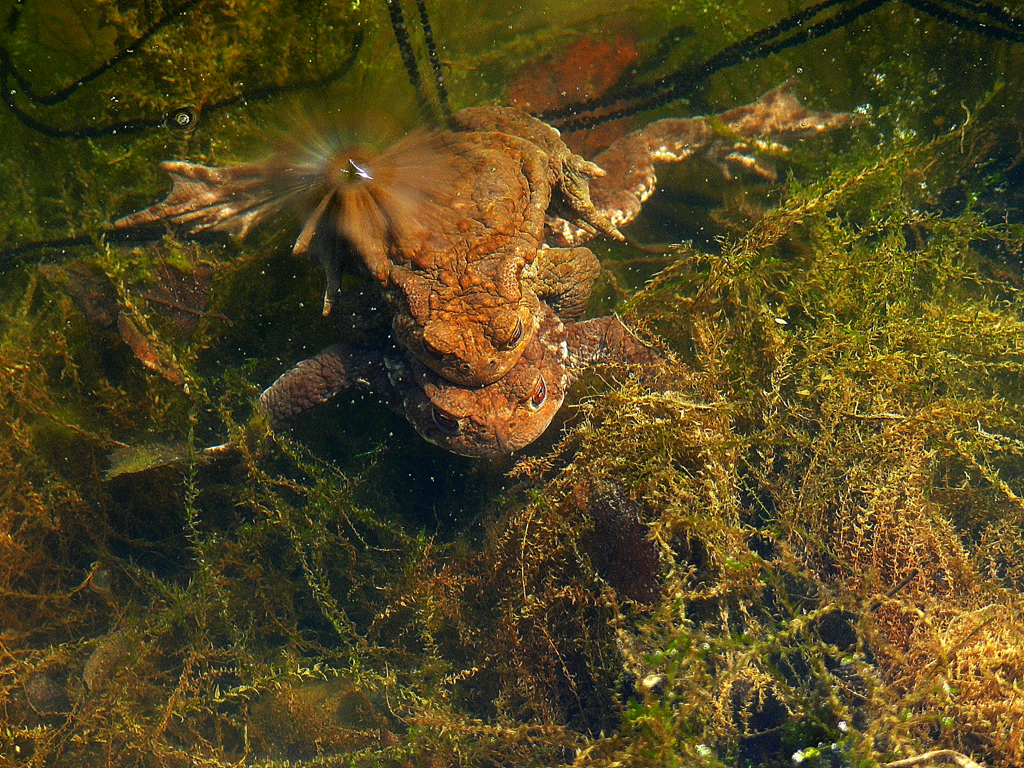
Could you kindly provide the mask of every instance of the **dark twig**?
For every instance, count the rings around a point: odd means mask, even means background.
[[[673,74],[662,77],[649,84],[613,90],[600,98],[543,113],[539,117],[568,132],[580,130],[605,122],[652,109],[689,96],[714,73],[745,61],[756,60],[823,36],[876,9],[890,0],[861,0],[821,22],[808,26],[808,22],[837,6],[849,4],[850,0],[824,0],[730,45],[698,64],[685,66]],[[605,108],[628,102],[627,106],[601,113]]]
[[[97,233],[40,240],[34,241],[0,251],[0,275],[21,263],[28,254],[45,253],[56,253],[62,256],[66,255],[67,249],[84,246],[94,246],[100,238],[107,242],[121,244],[125,246],[135,243],[148,243],[158,239],[166,230],[158,231],[155,227],[134,232],[111,228],[101,230]]]
[[[139,36],[119,52],[93,70],[67,86],[46,95],[35,94],[30,82],[18,71],[6,50],[0,50],[0,60],[4,73],[14,78],[23,94],[33,105],[51,107],[63,102],[73,95],[77,90],[101,76],[125,59],[131,56],[155,34],[176,18],[183,15],[201,0],[186,0],[177,8],[166,13]],[[22,6],[18,2],[8,19],[8,27],[12,32],[21,13],[15,13]],[[6,81],[4,81],[5,91],[9,91]]]
[[[62,139],[93,139],[113,135],[125,135],[166,126],[176,127],[180,124],[174,119],[183,112],[178,108],[167,114],[132,119],[127,121],[89,126],[66,128],[45,123],[22,109],[18,106],[8,88],[4,87],[0,91],[0,99],[23,125],[49,138]],[[350,55],[337,69],[325,76],[283,84],[259,86],[245,90],[219,101],[204,105],[203,114],[212,114],[240,103],[259,101],[288,92],[327,85],[345,75],[355,62],[364,40],[363,31],[356,31]],[[192,129],[197,116],[193,114],[184,125]],[[6,51],[0,50],[0,73],[3,66]],[[0,83],[4,78],[0,74]]]
[[[951,0],[948,7],[944,7],[942,3],[929,0],[903,0],[910,6],[951,25],[992,38],[1017,43],[1024,42],[1024,22],[1000,8],[978,7],[955,0]],[[964,8],[968,13],[958,12],[955,8]],[[981,10],[980,19],[974,16]]]
[[[80,235],[80,236],[57,238],[35,241],[11,248],[0,252],[0,273],[3,273],[20,263],[23,257],[31,253],[43,251],[60,251],[62,256],[67,248],[95,244],[95,237],[91,235]]]
[[[420,108],[427,120],[432,123],[436,121],[436,117],[433,107],[425,93],[414,50],[412,46],[401,5],[400,0],[386,0],[389,12],[392,28],[410,81],[416,94]]]
[[[580,130],[605,122],[643,112],[690,96],[714,73],[745,61],[759,60],[787,49],[827,35],[874,11],[891,0],[823,0],[722,49],[702,62],[687,66],[647,84],[624,86],[612,90],[598,98],[542,113],[538,117],[568,132]],[[902,0],[907,6],[923,12],[944,23],[995,39],[1019,43],[1024,41],[1024,20],[991,3],[968,0]],[[809,22],[843,5],[849,6],[816,23]]]
[[[416,0],[428,54],[435,77],[435,84],[440,107],[446,122],[451,124],[453,115],[444,81],[443,70],[439,60],[426,5],[425,0]]]

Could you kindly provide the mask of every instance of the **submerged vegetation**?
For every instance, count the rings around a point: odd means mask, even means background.
[[[0,764],[40,766],[153,765],[494,766],[816,765],[873,765],[947,748],[997,767],[1024,763],[1024,289],[1019,154],[1024,129],[996,84],[959,107],[915,111],[935,82],[897,62],[887,74],[890,99],[851,137],[835,137],[828,165],[816,146],[798,152],[799,177],[771,191],[734,184],[706,221],[722,239],[675,247],[651,262],[667,265],[640,292],[628,291],[630,252],[611,251],[602,297],[630,293],[617,310],[673,360],[666,391],[583,381],[567,429],[513,464],[493,466],[443,454],[369,401],[341,402],[292,436],[243,440],[241,457],[205,460],[199,449],[241,435],[262,383],[336,332],[318,321],[319,276],[289,255],[289,231],[269,232],[253,244],[182,242],[78,244],[47,264],[23,263],[0,280]],[[29,238],[78,236],[160,194],[156,161],[178,152],[220,160],[228,119],[207,129],[59,144],[4,115],[16,152],[0,161],[5,254]],[[270,24],[241,2],[233,12],[247,42],[224,43],[219,96],[252,61],[235,57]],[[328,4],[339,27],[358,17],[368,46],[391,35],[384,14],[354,16],[349,4]],[[89,23],[133,39],[147,25],[115,18],[112,4]],[[555,53],[541,35],[504,44],[524,61]],[[375,83],[404,77],[398,56],[352,75]],[[239,136],[258,135],[262,104],[233,115]],[[352,38],[337,32],[325,72],[352,50]],[[469,101],[467,68],[449,80],[451,93]],[[308,23],[281,6],[276,24],[293,31]],[[188,102],[153,96],[154,113],[171,113]],[[31,47],[9,24],[7,46],[27,56]],[[638,3],[640,25],[672,22]],[[579,26],[591,34],[606,21],[597,7]],[[772,60],[760,86],[772,86],[784,64]],[[460,12],[438,10],[435,35]],[[493,73],[498,64],[481,53],[468,60]],[[41,29],[45,15],[26,3],[27,20]],[[740,12],[722,8],[722,19],[739,26]],[[112,32],[88,37],[116,49]]]

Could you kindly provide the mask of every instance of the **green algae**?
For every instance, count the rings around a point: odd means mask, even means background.
[[[571,427],[512,464],[487,465],[441,454],[368,401],[343,402],[329,411],[331,428],[300,427],[291,438],[243,439],[240,459],[199,461],[200,448],[242,436],[261,383],[332,339],[331,326],[317,323],[319,276],[288,254],[290,231],[262,232],[250,243],[78,244],[70,255],[42,270],[29,263],[2,275],[0,474],[0,762],[33,765],[716,765],[777,764],[798,751],[821,765],[871,765],[945,746],[1000,766],[1022,761],[1022,572],[1024,349],[1017,180],[1019,52],[992,45],[990,72],[952,92],[941,71],[981,45],[970,38],[942,54],[924,31],[906,61],[872,60],[880,77],[855,82],[847,62],[880,49],[913,15],[898,7],[872,30],[850,29],[815,45],[843,49],[832,73],[809,73],[819,107],[872,102],[866,126],[796,154],[797,179],[771,191],[734,186],[709,222],[723,240],[672,248],[669,267],[617,309],[674,359],[668,391],[584,381]],[[320,72],[347,54],[357,24],[389,56],[328,87],[362,105],[389,83],[408,112],[414,108],[382,11],[328,4],[309,17],[286,5],[204,10],[161,38],[123,73],[86,90],[65,113],[32,108],[46,119],[105,119],[104,102],[139,75],[138,107],[160,113],[225,97],[238,77],[282,84]],[[239,158],[292,102],[217,111],[190,133],[169,129],[71,142],[41,136],[3,115],[12,143],[1,165],[4,246],[86,233],[158,197],[165,186],[155,162],[170,156],[221,162]],[[457,4],[436,9],[435,34],[453,33],[452,89],[459,106],[497,95],[520,62],[550,54],[567,31],[537,28],[488,45],[506,19],[495,9],[478,24]],[[686,40],[695,55],[764,25],[770,10],[716,5],[678,10],[638,2],[636,29],[714,16],[705,33]],[[137,34],[162,8],[120,11],[111,3],[87,17],[96,49],[73,48],[48,89]],[[773,61],[752,80],[749,64],[718,77],[706,98],[736,104],[786,77],[799,49]],[[125,446],[175,446],[174,461],[138,475],[109,471]],[[76,11],[71,3],[31,7],[23,37],[8,42],[17,56],[42,57],[42,19]],[[90,320],[71,288],[98,274],[110,281],[98,294],[115,321]],[[625,25],[611,6],[580,9],[578,27],[591,33]],[[191,328],[166,309],[207,269],[211,280],[187,306]],[[158,77],[154,55],[204,76]],[[638,520],[650,536],[616,536]],[[597,558],[626,538],[610,566]],[[622,271],[612,295],[632,293]],[[640,581],[633,593],[616,566]]]

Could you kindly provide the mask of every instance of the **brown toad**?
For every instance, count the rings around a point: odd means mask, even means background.
[[[545,303],[538,304],[536,322],[537,332],[524,347],[523,354],[509,372],[495,383],[477,388],[461,387],[439,376],[401,346],[393,345],[382,351],[335,345],[289,369],[261,395],[260,404],[275,430],[346,389],[359,387],[376,393],[389,408],[406,417],[425,440],[458,454],[477,457],[506,454],[530,444],[544,433],[562,403],[568,386],[589,367],[607,364],[637,367],[643,376],[654,376],[662,367],[657,355],[638,341],[616,317],[606,317],[564,324]]]
[[[801,106],[788,83],[753,103],[712,118],[661,120],[618,141],[597,158],[611,173],[569,152],[556,130],[513,108],[470,108],[455,114],[455,130],[417,131],[376,156],[364,152],[333,149],[285,150],[263,162],[219,169],[185,163],[163,163],[174,183],[167,200],[116,222],[119,227],[162,221],[181,223],[189,233],[209,229],[244,235],[250,227],[292,200],[305,210],[305,225],[295,245],[296,253],[309,253],[326,270],[325,313],[329,311],[340,282],[341,267],[353,251],[381,288],[392,313],[395,336],[422,362],[451,382],[470,387],[493,383],[514,366],[534,334],[538,300],[548,300],[567,321],[581,317],[599,267],[594,255],[579,246],[600,231],[619,238],[618,227],[634,219],[655,185],[654,161],[678,161],[700,155],[727,168],[738,163],[768,176],[772,172],[749,153],[760,148],[785,149],[775,139],[817,133],[850,123],[849,116],[812,112]]]

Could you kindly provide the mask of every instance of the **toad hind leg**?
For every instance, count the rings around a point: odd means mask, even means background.
[[[659,120],[622,138],[596,157],[594,161],[607,171],[607,175],[593,180],[590,192],[595,203],[619,227],[636,218],[643,202],[654,192],[656,184],[654,163],[683,161],[693,157],[701,157],[721,167],[728,178],[732,167],[744,167],[769,180],[774,180],[776,174],[769,158],[788,152],[788,148],[778,141],[788,138],[801,138],[850,125],[854,120],[853,115],[814,112],[803,105],[794,93],[796,82],[791,80],[766,93],[753,103],[733,109],[713,117]],[[767,162],[754,154],[768,155]]]
[[[363,350],[335,344],[315,356],[299,363],[280,376],[260,397],[260,407],[266,414],[273,429],[279,429],[303,413],[324,402],[345,389],[356,387],[374,392],[386,400],[392,391],[383,353]]]
[[[656,352],[642,343],[617,317],[607,316],[571,324],[566,326],[571,371],[574,379],[591,366],[618,365],[634,368],[643,380],[654,381],[664,370],[664,361]]]
[[[857,116],[847,113],[814,112],[803,105],[795,94],[796,82],[791,80],[764,94],[756,101],[712,117],[658,120],[621,138],[593,159],[607,173],[590,179],[590,196],[594,205],[616,227],[622,227],[636,218],[643,204],[656,189],[655,163],[678,162],[699,157],[718,165],[729,178],[733,168],[744,168],[772,181],[776,176],[771,157],[785,154],[789,149],[780,141],[801,138],[848,126],[857,122]],[[594,234],[563,219],[552,218],[548,222],[552,241],[562,245],[578,245],[591,239]]]

